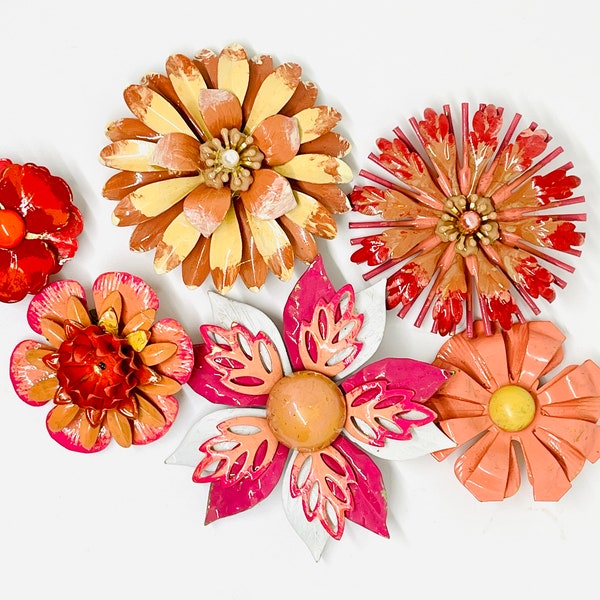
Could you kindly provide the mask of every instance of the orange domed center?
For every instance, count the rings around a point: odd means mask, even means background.
[[[536,404],[534,399],[530,392],[517,385],[506,385],[501,387],[492,394],[489,404],[489,415],[493,423],[503,430],[511,432],[521,431],[531,424],[535,416],[536,408]]]
[[[5,248],[15,248],[24,239],[26,232],[25,222],[19,213],[11,209],[0,209],[0,247]]]
[[[346,417],[346,408],[344,396],[336,384],[326,376],[313,371],[299,371],[282,378],[271,389],[267,403],[267,420],[274,435],[285,446],[306,452],[318,451],[328,446],[337,438],[343,427]]]

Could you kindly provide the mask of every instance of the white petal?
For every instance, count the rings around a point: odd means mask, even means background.
[[[253,335],[257,335],[259,331],[264,332],[271,340],[274,344],[279,354],[285,375],[291,374],[292,370],[289,360],[284,342],[278,329],[274,323],[260,310],[247,304],[230,299],[220,294],[208,291],[208,293],[213,313],[215,324],[225,328],[230,328],[233,323],[239,323],[248,329]]]
[[[291,496],[289,482],[290,482],[292,466],[297,455],[295,450],[288,460],[287,466],[282,478],[282,495],[284,512],[293,528],[309,549],[315,561],[319,560],[326,544],[331,537],[322,526],[318,518],[314,518],[312,522],[307,519],[302,506],[302,500],[301,495],[295,498]]]
[[[386,280],[383,279],[368,288],[362,290],[355,295],[355,312],[364,314],[363,325],[357,337],[358,341],[362,342],[363,346],[360,352],[352,362],[333,379],[340,380],[356,371],[370,359],[379,347],[384,334],[387,313],[385,300]]]
[[[251,408],[228,408],[215,411],[205,416],[192,426],[176,449],[165,461],[166,464],[170,464],[190,466],[194,468],[201,462],[205,454],[198,449],[207,440],[219,434],[217,425],[232,417],[253,416],[265,417],[267,412],[263,409]]]
[[[408,460],[423,456],[437,451],[456,447],[456,444],[449,438],[433,423],[428,423],[426,425],[412,428],[412,440],[396,440],[386,439],[384,446],[380,447],[372,446],[356,439],[346,431],[343,432],[355,444],[370,454],[386,460]]]

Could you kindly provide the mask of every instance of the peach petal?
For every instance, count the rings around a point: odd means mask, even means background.
[[[166,420],[163,414],[158,407],[141,395],[137,395],[138,409],[138,415],[137,419],[141,424],[155,428],[165,427]]]
[[[107,296],[112,292],[116,290],[121,294],[123,301],[122,322],[126,323],[135,315],[148,308],[157,309],[159,305],[159,301],[158,297],[151,287],[140,278],[132,274],[121,272],[108,272],[99,276],[94,283],[92,288],[92,292],[94,303],[97,309],[100,310]]]
[[[171,171],[182,172],[198,172],[200,168],[200,143],[196,138],[182,133],[172,133],[164,135],[157,143],[153,159],[154,164]]]
[[[436,394],[428,401],[428,405],[436,412],[441,420],[448,419],[480,416],[486,413],[491,395],[490,391],[480,385],[464,371],[456,371],[438,390]]]
[[[21,400],[31,405],[37,406],[45,404],[50,398],[40,399],[36,399],[30,396],[30,391],[32,387],[39,383],[47,380],[51,377],[56,381],[55,374],[49,367],[41,366],[37,363],[33,364],[27,358],[28,354],[33,351],[43,349],[48,349],[48,347],[32,340],[26,340],[19,343],[14,349],[11,355],[10,362],[10,378],[15,391]]]
[[[248,118],[255,100],[257,93],[266,77],[274,70],[272,57],[268,55],[261,55],[251,59],[249,63],[249,77],[248,86],[242,106],[243,110],[244,120]]]
[[[231,205],[231,192],[228,187],[218,188],[212,188],[205,185],[200,185],[188,195],[184,201],[183,209],[188,219],[193,225],[203,236],[208,237],[212,235],[215,230],[223,221]]]
[[[148,308],[141,311],[135,315],[125,323],[121,332],[121,335],[126,336],[133,332],[142,331],[148,332],[152,326],[154,322],[156,314],[156,310],[152,308]]]
[[[487,390],[494,391],[499,387],[510,382],[509,378],[506,351],[502,334],[495,334],[491,336],[479,335],[473,338],[468,338],[464,332],[454,336],[444,343],[438,352],[436,360],[436,364],[450,370],[458,369],[464,371]],[[482,322],[477,322],[478,331]]]
[[[52,438],[67,449],[84,453],[90,453],[97,452],[104,449],[109,444],[111,437],[106,427],[100,427],[92,428],[89,424],[85,415],[85,411],[80,410],[70,423],[58,431],[55,431],[47,425],[48,432]],[[54,419],[53,412],[61,409],[57,406],[49,412],[47,419],[47,424]]]
[[[239,194],[247,212],[259,219],[265,220],[274,219],[286,213],[296,207],[296,199],[288,180],[271,169],[260,169],[254,172],[254,181],[248,190]]]
[[[66,313],[66,318],[79,324],[85,327],[89,326],[92,323],[87,308],[81,300],[81,299],[76,296],[72,296],[67,300]]]
[[[192,289],[199,287],[206,279],[210,271],[209,254],[210,238],[205,237],[201,237],[194,248],[186,258],[182,261],[182,277],[185,285]]]
[[[271,166],[284,164],[293,158],[298,152],[300,145],[300,138],[297,120],[278,114],[266,118],[256,127],[252,135],[261,152],[264,154],[266,163]]]
[[[177,352],[177,344],[170,342],[158,342],[154,343],[149,343],[139,354],[142,361],[146,366],[154,366],[165,361]]]
[[[173,396],[147,396],[146,399],[150,402],[161,412],[164,419],[164,424],[158,425],[147,424],[145,415],[144,420],[138,419],[133,422],[133,443],[137,445],[142,445],[152,442],[161,437],[169,430],[177,415],[179,407],[177,399]],[[145,410],[145,406],[142,406],[142,410]]]
[[[150,141],[156,141],[160,138],[159,134],[136,118],[123,118],[114,121],[108,124],[105,129],[105,136],[113,142],[128,139],[134,139]]]
[[[160,361],[156,363],[155,370],[162,375],[172,378],[181,384],[186,383],[190,376],[194,361],[193,345],[191,340],[180,323],[174,319],[163,319],[155,323],[152,328],[149,343],[145,350],[154,346],[175,345],[175,352],[168,358],[161,357]]]
[[[84,289],[78,282],[71,280],[64,280],[51,283],[45,287],[42,291],[33,297],[27,311],[27,319],[30,326],[36,333],[42,334],[41,321],[42,318],[50,318],[58,322],[62,322],[66,318],[69,299],[73,296],[78,297],[85,305],[86,301],[86,294]]]
[[[106,199],[118,201],[123,199],[130,193],[143,186],[164,179],[175,177],[175,174],[171,174],[165,171],[143,172],[120,171],[109,178],[103,187],[102,194]]]
[[[332,132],[328,132],[313,140],[308,142],[302,142],[300,146],[299,153],[304,154],[323,154],[333,156],[338,158],[342,158],[349,154],[351,149],[351,145],[349,141],[338,133]]]
[[[69,426],[80,413],[80,409],[77,405],[71,404],[58,404],[52,409],[48,415],[47,420],[47,426],[50,431],[54,432],[58,432]]]
[[[108,410],[106,417],[106,424],[114,440],[122,447],[130,447],[132,443],[132,430],[129,419],[116,410]]]
[[[169,225],[183,210],[183,203],[180,202],[157,216],[146,219],[142,222],[137,224],[130,237],[129,244],[131,250],[137,252],[146,252],[156,247],[162,238],[165,231]]]
[[[593,423],[572,419],[562,419],[540,418],[532,432],[541,443],[552,452],[561,465],[568,479],[572,481],[582,469],[588,456],[593,453],[596,441],[597,426]]]
[[[458,445],[463,444],[471,440],[490,427],[491,423],[488,414],[484,415],[469,417],[461,417],[445,419],[440,419],[438,423],[444,432],[449,437]]]
[[[594,399],[588,406],[593,409],[593,421],[597,421],[600,417],[596,410],[597,400],[600,395],[600,368],[592,360],[588,360],[576,367],[567,367],[537,391],[537,399],[542,408],[544,414],[553,415],[564,411],[564,403],[576,399]],[[578,417],[574,411],[571,417]]]
[[[279,219],[279,223],[286,234],[293,248],[295,256],[302,261],[309,264],[315,259],[318,253],[318,247],[315,239],[313,235],[305,229],[294,222],[285,215],[282,215]]]
[[[128,195],[121,199],[113,211],[112,218],[112,223],[117,226],[121,227],[135,225],[139,224],[152,218],[144,215],[143,213],[134,207],[131,200],[132,196]]]
[[[219,136],[222,129],[241,129],[242,123],[242,112],[240,103],[236,96],[227,90],[217,89],[206,89],[200,91],[198,99],[199,108],[205,123],[212,136]]]
[[[218,57],[212,50],[205,48],[196,53],[193,59],[194,63],[200,71],[208,87],[217,87],[217,75]]]
[[[315,104],[318,94],[318,87],[312,82],[300,81],[289,101],[283,106],[279,112],[287,116],[292,116],[305,109],[309,108]]]
[[[548,365],[555,360],[557,355],[562,358],[562,345],[566,337],[550,322],[532,322],[523,324],[517,324],[505,333],[505,337],[511,380],[528,389],[532,387],[542,374],[548,371]]]
[[[63,326],[49,318],[43,318],[40,320],[41,332],[42,334],[54,348],[58,348],[66,338],[66,335]]]
[[[544,444],[532,434],[521,436],[520,441],[527,466],[528,478],[533,488],[534,500],[539,501],[558,501],[571,487],[570,481],[558,460]]]
[[[332,213],[334,214],[347,212],[350,208],[350,204],[346,195],[340,187],[334,183],[326,184],[317,184],[304,181],[293,181],[293,188],[298,191],[303,192],[317,200]]]
[[[455,464],[455,472],[458,478],[473,495],[480,501],[500,501],[507,497],[507,490],[519,488],[509,484],[512,478],[518,478],[518,472],[515,451],[511,442],[511,436],[496,431],[490,431],[465,451]]]

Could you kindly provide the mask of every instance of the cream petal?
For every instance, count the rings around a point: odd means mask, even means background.
[[[286,63],[277,67],[271,74],[266,77],[257,93],[252,109],[246,123],[244,130],[246,134],[251,134],[258,125],[266,118],[277,113],[291,98],[299,83],[301,74],[301,67],[294,63]]]
[[[146,125],[158,133],[163,134],[178,132],[184,133],[193,137],[194,134],[176,108],[171,104],[162,96],[146,86],[133,84],[126,89],[123,95],[128,106],[135,116]]]
[[[289,178],[312,183],[349,183],[353,178],[353,173],[349,166],[341,160],[331,156],[316,154],[302,154],[296,156],[287,163],[274,167],[275,170],[282,175]]]
[[[196,244],[200,237],[200,233],[196,227],[191,223],[183,211],[169,225],[164,232],[163,236],[156,249],[154,264],[155,269],[158,274],[162,274],[171,270],[180,264],[189,254]]]
[[[218,88],[229,91],[238,98],[240,105],[242,104],[248,87],[249,77],[249,65],[247,55],[243,47],[239,44],[230,44],[224,48],[219,57],[218,62]]]
[[[331,131],[341,119],[341,114],[333,108],[328,106],[315,106],[301,111],[295,115],[300,132],[300,139],[301,143],[309,142]]]
[[[142,140],[120,140],[106,146],[101,150],[99,157],[101,163],[108,167],[125,171],[146,172],[162,171],[164,169],[153,162],[154,156],[156,149],[156,143]]]
[[[217,290],[222,293],[227,293],[235,281],[239,272],[242,253],[242,244],[239,226],[233,205],[229,209],[224,219],[214,232],[211,239],[210,250],[210,265],[213,282]]]

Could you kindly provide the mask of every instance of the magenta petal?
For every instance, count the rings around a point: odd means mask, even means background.
[[[355,374],[344,380],[341,386],[344,391],[348,392],[366,382],[381,379],[387,380],[389,389],[400,388],[414,390],[415,394],[411,401],[421,403],[429,399],[449,376],[449,372],[427,363],[412,359],[404,358],[386,358],[364,367]]]
[[[242,512],[252,507],[265,498],[272,492],[281,477],[289,451],[287,447],[279,444],[271,463],[260,476],[255,479],[247,477],[235,484],[227,486],[219,481],[211,483],[205,521],[206,525],[218,519]]]
[[[339,436],[332,445],[343,454],[351,466],[357,483],[351,485],[354,501],[354,507],[345,514],[348,519],[383,537],[390,537],[386,522],[387,518],[387,507],[386,494],[382,476],[379,469],[372,459],[343,436]]]
[[[268,394],[253,395],[233,391],[221,383],[222,375],[211,366],[204,358],[208,353],[206,343],[194,344],[194,354],[195,358],[194,365],[188,384],[194,391],[208,400],[216,404],[221,404],[229,406],[252,407],[265,407],[268,398]]]
[[[328,302],[332,299],[336,292],[327,275],[324,268],[322,257],[319,254],[299,279],[289,296],[283,311],[283,319],[284,339],[291,363],[294,370],[302,370],[304,366],[300,358],[299,349],[299,343],[300,325],[304,322],[311,322],[315,306],[320,299]]]
[[[179,407],[178,400],[173,396],[151,396],[150,398],[159,408],[165,417],[166,423],[160,427],[154,427],[141,423],[137,420],[133,422],[133,444],[138,445],[143,445],[154,441],[165,435],[172,425],[177,415]]]

